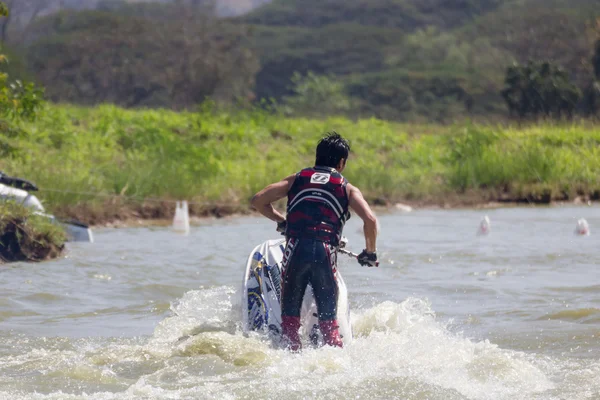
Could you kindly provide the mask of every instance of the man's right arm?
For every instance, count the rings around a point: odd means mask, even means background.
[[[272,220],[278,223],[281,223],[285,221],[285,217],[273,207],[272,203],[285,197],[290,189],[295,179],[295,175],[291,175],[278,182],[269,185],[253,196],[250,204],[263,215]]]
[[[363,220],[364,224],[363,228],[366,244],[366,251],[370,253],[376,252],[377,224],[377,220],[373,212],[363,196],[360,190],[352,185],[348,184],[347,187],[350,208]]]

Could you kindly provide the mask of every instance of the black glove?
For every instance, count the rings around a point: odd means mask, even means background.
[[[287,221],[284,220],[284,221],[277,223],[277,229],[276,227],[277,232],[279,232],[284,235],[287,227]]]
[[[366,251],[366,249],[365,249],[358,255],[357,259],[359,263],[361,266],[378,267],[379,263],[377,259],[377,255],[375,251],[371,253]]]

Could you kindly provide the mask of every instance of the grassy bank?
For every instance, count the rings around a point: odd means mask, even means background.
[[[0,202],[0,263],[16,261],[42,261],[58,257],[62,253],[66,239],[66,234],[61,227],[53,223],[49,219],[42,216],[32,214],[31,211],[13,202]]]
[[[579,124],[559,125],[539,125],[523,128],[500,128],[469,125],[444,126],[402,125],[372,119],[355,122],[341,118],[318,120],[284,118],[260,112],[219,113],[206,109],[193,113],[178,113],[167,111],[130,111],[111,106],[84,108],[65,106],[49,106],[35,122],[22,125],[21,130],[10,137],[0,137],[0,170],[34,181],[40,188],[39,196],[47,208],[61,216],[76,217],[89,224],[125,217],[169,217],[175,207],[166,200],[185,199],[194,202],[190,210],[194,214],[247,210],[250,197],[265,185],[313,163],[316,142],[326,131],[336,130],[351,140],[352,150],[349,167],[345,173],[348,179],[361,188],[371,202],[382,204],[403,201],[426,204],[473,203],[497,200],[542,202],[571,199],[578,195],[600,197],[600,127]]]

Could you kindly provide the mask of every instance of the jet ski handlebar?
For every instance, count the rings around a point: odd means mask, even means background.
[[[338,251],[343,254],[345,254],[356,259],[358,259],[359,255],[343,248],[339,248]],[[377,261],[375,265],[377,268],[379,265],[379,261]]]

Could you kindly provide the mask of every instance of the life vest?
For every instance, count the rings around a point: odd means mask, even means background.
[[[348,181],[334,168],[319,166],[304,169],[298,173],[288,193],[287,213],[286,218],[287,222],[286,237],[307,237],[326,242],[337,246],[341,238],[344,225],[350,217],[348,196],[346,188]]]

